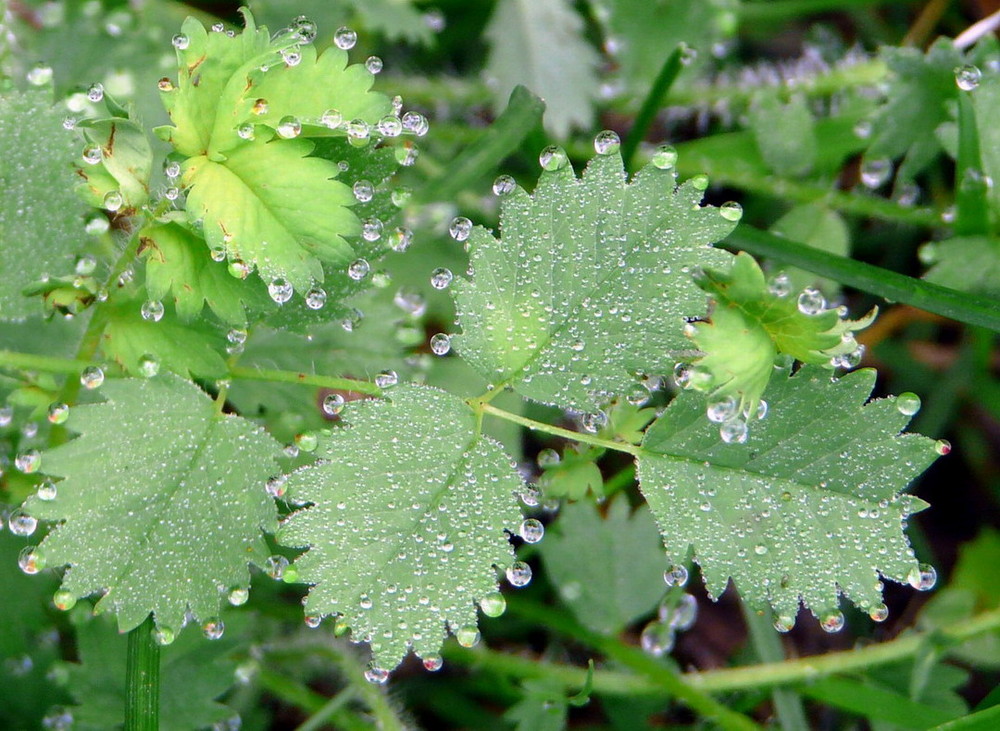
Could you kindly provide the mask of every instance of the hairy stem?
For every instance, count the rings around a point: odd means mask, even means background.
[[[159,690],[160,648],[153,638],[154,621],[150,614],[143,623],[129,632],[127,649],[125,727],[126,731],[156,731],[159,727]]]
[[[383,396],[383,390],[372,382],[332,376],[328,376],[291,371],[262,369],[243,367],[235,367],[230,370],[230,376],[235,379],[287,383],[294,383],[346,391],[373,396]]]
[[[617,451],[624,452],[637,457],[642,453],[642,449],[635,445],[610,440],[573,431],[541,422],[500,409],[487,403],[473,401],[472,406],[486,413],[523,426],[533,431],[539,431],[574,441]]]

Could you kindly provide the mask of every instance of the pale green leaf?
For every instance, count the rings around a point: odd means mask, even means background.
[[[923,277],[928,281],[962,291],[993,297],[1000,297],[1000,240],[994,237],[975,236],[949,238],[944,241],[927,244],[928,250],[935,262]]]
[[[544,100],[546,108],[543,120],[547,130],[559,138],[565,138],[573,128],[588,129],[592,124],[594,91],[597,86],[596,70],[599,58],[596,52],[582,37],[583,22],[567,0],[499,0],[484,34],[491,44],[486,71],[496,82],[492,88],[496,113],[503,111],[515,87],[522,84]]]
[[[46,276],[72,273],[75,255],[83,246],[83,215],[85,207],[72,192],[74,178],[70,162],[81,153],[61,124],[63,114],[51,106],[50,92],[30,91],[25,93],[9,92],[0,97],[0,188],[0,272],[4,284],[0,289],[0,320],[15,320],[42,313],[40,300],[22,297],[22,289]]]
[[[706,301],[690,275],[695,266],[722,266],[732,259],[727,252],[710,248],[736,226],[714,207],[699,207],[704,187],[689,181],[677,188],[674,170],[646,166],[627,184],[620,155],[596,156],[579,180],[570,167],[543,173],[533,196],[518,188],[504,199],[501,215],[501,239],[478,227],[469,238],[473,280],[457,277],[452,285],[462,334],[452,338],[455,349],[493,384],[508,384],[534,400],[594,412],[609,395],[626,393],[636,384],[636,373],[670,373],[680,353],[692,347],[683,334],[684,317],[703,314]]]
[[[627,499],[620,497],[612,502],[604,519],[593,504],[587,501],[568,504],[561,510],[557,521],[549,527],[539,549],[547,574],[555,585],[562,600],[584,625],[600,633],[615,635],[633,622],[654,610],[666,590],[662,577],[666,565],[656,524],[645,505],[632,512]]]
[[[837,610],[840,593],[865,610],[882,603],[879,577],[905,582],[917,564],[902,528],[908,515],[925,507],[923,502],[901,491],[938,456],[933,441],[915,434],[899,434],[909,420],[892,397],[866,403],[875,381],[874,370],[857,370],[832,383],[827,371],[805,366],[794,376],[781,375],[773,379],[766,396],[771,407],[766,418],[754,424],[745,444],[723,444],[717,426],[706,420],[701,400],[683,392],[648,431],[638,463],[641,489],[660,527],[670,561],[682,563],[692,548],[710,594],[718,597],[731,577],[745,600],[756,608],[770,603],[781,618],[795,618],[800,601],[818,615]]]
[[[750,126],[762,157],[774,173],[783,176],[800,177],[812,172],[817,156],[818,145],[813,116],[804,95],[793,96],[787,103],[782,103],[775,93],[763,93],[758,96],[748,112]]]
[[[101,161],[93,165],[82,159],[77,162],[77,173],[85,182],[79,184],[78,190],[86,202],[98,208],[104,207],[106,194],[117,191],[122,197],[121,214],[134,213],[149,200],[149,183],[152,170],[153,154],[149,141],[141,125],[129,119],[109,118],[81,123],[85,138],[89,143],[101,147]]]
[[[339,26],[344,24],[356,12],[360,30],[372,31],[382,35],[389,40],[398,40],[427,44],[433,39],[431,30],[412,0],[257,0],[250,3],[258,15],[277,24],[284,22],[297,15],[304,14],[319,25],[319,39],[325,40]]]
[[[102,593],[97,609],[116,613],[121,632],[139,625],[151,611],[159,627],[179,631],[189,610],[200,621],[217,616],[229,590],[249,584],[248,563],[262,563],[269,554],[261,532],[276,530],[276,508],[265,489],[279,445],[252,423],[234,416],[220,415],[211,399],[192,384],[168,375],[151,380],[109,380],[101,388],[107,402],[73,408],[67,426],[81,436],[42,454],[42,471],[59,479],[56,499],[45,502],[35,495],[25,503],[26,511],[44,521],[58,521],[37,549],[48,566],[68,565],[61,587],[78,597]]]
[[[816,203],[808,203],[793,207],[770,227],[771,232],[797,242],[803,243],[823,251],[842,256],[849,256],[851,235],[847,225],[840,213]],[[787,274],[791,282],[792,291],[800,291],[806,287],[813,286],[818,287],[829,297],[834,297],[840,294],[840,285],[834,280],[818,277],[813,273],[793,267],[785,267],[781,270]]]
[[[350,426],[322,439],[316,453],[323,461],[289,475],[286,485],[288,499],[313,505],[290,516],[277,536],[287,546],[311,546],[295,563],[300,580],[314,585],[305,603],[306,615],[339,615],[356,640],[370,641],[376,666],[392,670],[411,649],[420,657],[437,654],[448,632],[477,626],[477,601],[498,589],[497,574],[515,559],[507,534],[516,533],[521,520],[516,497],[523,481],[498,444],[478,433],[475,414],[461,399],[433,388],[401,385],[387,393],[391,400],[352,402],[341,416]]]

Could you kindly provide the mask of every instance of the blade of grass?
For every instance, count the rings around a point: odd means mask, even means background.
[[[926,704],[914,701],[898,693],[876,687],[864,682],[843,678],[827,678],[816,683],[805,685],[800,688],[801,693],[824,704],[851,712],[872,720],[888,722],[905,728],[916,729],[928,729],[938,724],[952,720],[955,715]]]
[[[770,257],[840,282],[845,285],[882,297],[890,301],[901,302],[954,320],[1000,332],[1000,304],[990,298],[960,292],[851,259],[830,254],[794,241],[788,240],[746,225],[740,225],[728,239],[727,243],[758,256]]]
[[[786,659],[784,650],[779,635],[773,630],[771,612],[759,614],[741,601],[744,618],[747,624],[752,644],[761,662],[782,662]],[[772,692],[772,700],[776,716],[783,731],[809,731],[810,727],[800,697],[794,689],[786,688],[775,688]]]
[[[940,725],[934,728],[933,731],[994,731],[1000,727],[1000,707],[995,706],[984,710]]]
[[[661,68],[635,119],[632,127],[622,147],[621,152],[625,165],[626,170],[630,173],[634,171],[636,153],[640,144],[645,137],[668,93],[683,67],[682,60],[682,46],[677,46],[667,58]]]
[[[989,233],[989,210],[987,200],[987,185],[981,172],[982,167],[978,133],[974,111],[968,93],[961,93],[959,97],[958,112],[959,144],[955,183],[956,199],[956,218],[954,224],[955,235],[984,235]]]
[[[154,622],[151,614],[143,623],[131,630],[128,635],[126,670],[125,731],[156,731],[159,727],[159,693],[160,649],[153,636]]]

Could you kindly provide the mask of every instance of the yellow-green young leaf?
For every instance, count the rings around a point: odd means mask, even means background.
[[[817,290],[804,290],[801,295],[769,286],[758,264],[750,255],[740,252],[727,273],[706,269],[697,278],[699,285],[711,295],[713,303],[708,320],[691,324],[687,330],[702,356],[694,360],[695,369],[686,385],[711,393],[714,399],[732,397],[737,401],[736,414],[753,416],[772,373],[776,358],[780,355],[790,356],[804,363],[833,367],[834,361],[857,351],[859,347],[852,333],[867,326],[875,318],[875,309],[859,321],[843,319],[836,308],[828,308],[824,296]]]
[[[150,298],[156,300],[173,300],[178,317],[188,322],[200,315],[205,304],[225,323],[245,328],[247,320],[245,308],[265,309],[272,304],[259,279],[253,278],[242,281],[230,275],[226,263],[213,261],[204,242],[186,223],[181,215],[178,219],[149,225],[140,232],[140,253],[146,257],[146,289]]]
[[[462,333],[451,340],[457,351],[491,383],[510,385],[524,395],[542,402],[593,412],[611,395],[628,393],[635,388],[637,373],[670,373],[681,352],[691,348],[683,333],[684,317],[704,312],[705,300],[689,273],[697,266],[723,266],[732,256],[709,246],[732,231],[739,214],[699,205],[706,181],[699,178],[677,187],[674,169],[647,165],[628,183],[619,154],[594,157],[579,180],[568,165],[543,173],[533,196],[517,188],[503,199],[500,238],[477,226],[469,238],[472,280],[457,277],[452,286]]]
[[[112,209],[119,213],[135,212],[149,200],[149,183],[153,159],[152,150],[142,126],[131,119],[116,118],[82,122],[78,126],[82,128],[88,144],[83,156],[77,163],[77,173],[85,181],[79,184],[78,190],[86,202],[98,208],[108,208],[108,195],[118,193],[121,198]],[[96,156],[99,149],[99,160],[95,162]]]
[[[468,642],[476,631],[478,600],[498,590],[497,574],[515,560],[507,535],[518,531],[521,519],[516,496],[523,482],[503,448],[478,432],[475,414],[461,399],[430,387],[400,386],[387,393],[391,400],[354,402],[341,415],[349,426],[319,440],[320,462],[289,475],[286,485],[288,499],[312,505],[290,516],[277,536],[282,545],[311,548],[294,563],[299,579],[313,585],[304,606],[307,616],[338,615],[357,641],[370,641],[376,667],[391,671],[411,649],[422,658],[438,654],[449,629]]]
[[[700,397],[683,392],[648,430],[638,462],[639,484],[663,535],[669,560],[682,564],[691,548],[712,596],[720,595],[730,578],[752,607],[774,606],[783,628],[793,623],[800,602],[822,618],[827,629],[836,629],[843,617],[836,613],[840,594],[876,616],[882,602],[880,577],[920,584],[918,566],[903,530],[907,516],[926,507],[926,503],[901,491],[939,455],[934,442],[917,434],[900,434],[917,407],[910,399],[890,398],[866,402],[875,383],[875,370],[858,370],[832,382],[826,370],[805,365],[795,376],[776,375],[766,394],[770,407],[766,418],[753,426],[744,444],[723,444],[717,426],[707,420]]]
[[[164,635],[181,630],[188,610],[200,621],[218,616],[229,590],[249,584],[248,563],[263,564],[269,553],[261,532],[276,530],[276,508],[265,488],[280,446],[255,425],[238,417],[220,414],[212,401],[194,385],[170,375],[147,380],[110,380],[102,386],[103,403],[72,408],[67,426],[80,436],[42,454],[41,470],[56,479],[54,499],[35,495],[26,502],[24,510],[43,521],[58,521],[36,550],[39,565],[68,566],[61,587],[75,597],[102,593],[97,609],[116,613],[121,632],[139,625],[151,611]]]
[[[0,96],[0,201],[0,275],[4,279],[0,291],[0,320],[19,320],[42,312],[41,301],[22,296],[22,290],[47,275],[54,276],[73,272],[74,255],[82,248],[84,205],[72,191],[73,179],[71,161],[81,152],[62,127],[62,113],[51,106],[51,92],[30,91],[25,93],[9,92]]]

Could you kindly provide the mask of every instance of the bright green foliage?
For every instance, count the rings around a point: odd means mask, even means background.
[[[604,519],[591,502],[579,502],[564,506],[558,519],[539,546],[546,573],[556,586],[563,602],[570,608],[582,624],[595,631],[610,635],[618,634],[627,626],[653,611],[664,594],[663,571],[666,566],[657,527],[647,507],[642,506],[633,513],[626,498],[620,497],[612,501]]]
[[[51,107],[50,92],[32,91],[26,93],[8,92],[0,97],[0,188],[0,271],[4,283],[0,290],[0,320],[20,319],[42,312],[39,302],[22,297],[22,289],[45,276],[72,273],[74,256],[83,237],[82,215],[85,208],[72,191],[73,177],[70,162],[79,152],[61,125],[62,113]]]
[[[581,446],[577,448],[568,447],[564,452],[559,462],[546,465],[539,479],[538,484],[546,498],[567,498],[571,500],[581,500],[589,493],[598,496],[604,496],[603,477],[595,461],[604,451]]]
[[[766,418],[753,426],[745,444],[723,444],[716,427],[705,418],[702,400],[683,392],[647,433],[638,463],[640,486],[664,537],[669,561],[682,563],[692,547],[710,593],[718,597],[732,577],[743,598],[755,608],[771,603],[783,623],[793,621],[800,602],[821,616],[836,610],[841,593],[865,610],[882,603],[878,575],[904,582],[918,566],[901,527],[907,516],[925,507],[923,501],[900,492],[938,456],[933,441],[919,435],[899,433],[909,420],[892,397],[865,404],[875,382],[875,370],[857,370],[832,383],[827,372],[807,365],[792,377],[775,377],[766,395],[771,406]]]
[[[963,291],[994,297],[1000,297],[1000,240],[993,237],[976,236],[950,238],[944,241],[927,244],[929,253],[933,251],[934,264],[923,277],[931,282]]]
[[[558,138],[565,138],[572,128],[589,128],[593,117],[592,102],[597,81],[596,70],[599,58],[596,52],[582,37],[583,22],[567,0],[499,0],[485,32],[491,44],[486,73],[498,81],[493,89],[496,112],[503,111],[515,86],[523,85],[545,101],[546,109],[544,119],[545,128]]]
[[[140,253],[146,257],[146,288],[150,299],[173,302],[178,317],[187,322],[197,317],[206,305],[225,323],[236,326],[245,327],[247,320],[245,308],[264,309],[272,304],[258,279],[250,279],[244,282],[230,275],[225,263],[213,261],[203,241],[187,224],[183,214],[176,214],[168,220],[145,227],[141,233]]]
[[[76,166],[78,175],[85,180],[78,187],[78,191],[86,202],[97,208],[105,208],[107,194],[116,192],[121,195],[121,206],[116,210],[123,213],[136,211],[149,200],[149,184],[153,159],[153,153],[143,128],[136,121],[115,117],[79,124],[89,145],[98,145],[101,153],[99,162],[92,164],[84,158],[78,160]]]
[[[975,128],[978,135],[982,174],[994,181],[1000,179],[1000,130],[996,124],[997,116],[1000,112],[1000,78],[993,74],[989,73],[983,76],[980,85],[969,95],[974,112]],[[999,223],[996,211],[1000,210],[1000,192],[995,184],[988,187],[987,192],[993,213],[994,225]]]
[[[376,667],[393,669],[411,648],[420,658],[437,654],[449,630],[476,629],[476,601],[497,590],[497,570],[511,565],[514,555],[506,534],[517,533],[520,519],[516,496],[523,481],[497,443],[479,434],[473,411],[459,398],[428,387],[400,386],[388,393],[392,400],[351,403],[341,416],[350,426],[322,439],[316,453],[324,461],[291,474],[286,482],[288,500],[313,504],[288,518],[277,538],[287,546],[311,546],[295,563],[300,580],[314,585],[305,603],[306,615],[338,615],[356,640],[370,641]]]
[[[208,643],[197,630],[190,629],[178,634],[175,642],[162,650],[160,674],[160,730],[165,731],[188,731],[207,727],[235,716],[233,709],[214,701],[233,684],[236,663],[229,657],[238,646],[229,627],[223,638]],[[67,663],[68,689],[79,704],[70,708],[76,729],[96,731],[119,727],[124,721],[127,637],[119,633],[113,623],[102,617],[90,617],[80,610],[73,614],[79,663]]]
[[[704,181],[689,181],[675,189],[675,171],[647,165],[628,184],[619,154],[594,157],[579,180],[569,166],[543,173],[533,196],[518,188],[505,198],[501,214],[501,240],[479,227],[469,237],[473,281],[457,278],[453,288],[462,334],[453,338],[454,348],[492,383],[510,385],[531,399],[585,411],[596,411],[610,395],[628,393],[636,386],[636,373],[670,373],[680,352],[691,348],[682,331],[683,317],[704,312],[704,298],[689,273],[694,266],[721,267],[732,257],[708,245],[725,237],[736,224],[713,207],[700,207]]]
[[[805,313],[796,296],[771,292],[758,264],[749,254],[739,253],[729,273],[707,270],[698,279],[700,286],[712,295],[714,304],[709,320],[692,324],[689,330],[693,341],[704,355],[694,361],[696,370],[689,385],[699,390],[709,391],[716,398],[731,396],[738,399],[738,414],[754,414],[772,373],[775,360],[780,354],[790,356],[804,363],[831,366],[831,359],[852,353],[859,347],[852,333],[867,326],[875,318],[875,311],[858,321],[844,320],[837,311],[818,303],[813,314]]]
[[[762,93],[755,101],[748,113],[751,129],[762,157],[774,173],[784,176],[795,177],[803,176],[813,171],[817,155],[818,144],[813,117],[805,97],[798,95],[792,97],[787,103],[783,103],[775,93]]]
[[[257,16],[278,23],[287,22],[288,18],[303,14],[320,25],[320,38],[324,40],[323,28],[335,28],[356,13],[359,26],[358,30],[368,30],[383,35],[387,40],[426,44],[432,40],[431,29],[412,0],[255,0],[249,3]]]
[[[205,319],[194,323],[182,323],[174,311],[166,309],[161,321],[145,320],[142,315],[143,300],[122,297],[109,306],[109,319],[101,338],[101,348],[105,356],[118,364],[130,374],[141,374],[140,362],[151,357],[158,362],[163,371],[170,371],[184,376],[223,377],[228,370],[221,354],[225,341],[222,332]]]
[[[43,454],[42,471],[60,479],[54,501],[31,497],[24,509],[45,521],[59,521],[37,549],[47,566],[69,565],[61,586],[77,597],[103,592],[96,609],[116,613],[120,631],[132,630],[153,611],[158,627],[179,632],[188,609],[201,621],[218,616],[227,591],[249,584],[248,562],[262,564],[269,554],[260,530],[276,530],[276,509],[264,488],[279,446],[256,426],[238,417],[219,415],[213,403],[198,387],[168,375],[148,380],[109,381],[101,388],[107,402],[74,408],[66,425],[81,436]]]
[[[847,225],[842,216],[836,211],[815,203],[809,203],[794,207],[774,223],[770,230],[776,234],[830,253],[842,256],[848,256],[851,236]],[[785,267],[781,270],[789,277],[792,291],[800,291],[806,287],[813,286],[820,288],[829,298],[839,294],[841,288],[836,281],[818,277],[814,274],[794,267]]]

